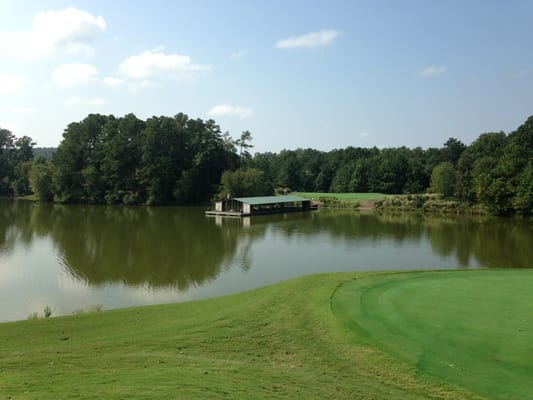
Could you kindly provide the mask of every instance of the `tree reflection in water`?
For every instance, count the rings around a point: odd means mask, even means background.
[[[530,250],[533,227],[529,219],[480,218],[423,216],[414,214],[380,215],[347,211],[328,211],[261,216],[250,219],[206,218],[200,208],[95,206],[38,204],[29,202],[2,200],[0,204],[0,257],[9,255],[15,246],[30,246],[34,237],[50,237],[56,248],[60,264],[68,275],[88,285],[101,285],[111,283],[123,283],[129,286],[146,286],[154,288],[175,288],[179,290],[200,286],[217,278],[221,273],[235,266],[247,273],[254,265],[253,245],[259,239],[268,240],[268,234],[289,240],[296,237],[313,247],[319,234],[354,245],[363,240],[378,245],[387,242],[398,246],[407,243],[414,247],[422,241],[428,241],[434,253],[441,257],[455,257],[458,266],[509,267],[533,267],[533,254]]]

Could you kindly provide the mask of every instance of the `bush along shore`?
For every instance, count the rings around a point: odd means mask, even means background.
[[[438,214],[476,215],[490,215],[489,210],[479,205],[469,205],[463,202],[451,199],[444,199],[437,195],[427,194],[422,194],[418,195],[408,195],[388,196],[387,198],[379,200],[374,203],[374,210],[381,212],[416,212]]]

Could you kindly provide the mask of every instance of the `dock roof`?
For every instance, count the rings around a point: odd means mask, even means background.
[[[232,199],[240,202],[252,205],[262,205],[271,204],[284,203],[301,202],[310,201],[310,199],[298,196],[288,195],[283,195],[279,196],[268,196],[248,197],[236,198]]]

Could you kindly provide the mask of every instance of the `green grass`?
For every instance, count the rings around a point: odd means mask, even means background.
[[[337,315],[346,322],[347,326],[360,337],[366,337],[373,345],[415,367],[417,376],[433,376],[492,398],[503,399],[529,399],[533,393],[533,319],[532,308],[533,300],[533,271],[515,271],[467,271],[397,274],[353,281],[338,290],[333,303]]]
[[[331,193],[309,192],[295,192],[293,194],[308,198],[312,198],[317,199],[321,197],[331,197],[336,198],[340,200],[351,200],[359,202],[367,201],[372,200],[378,200],[382,199],[386,197],[386,195],[378,193]]]
[[[476,314],[491,308],[493,321],[464,344],[470,354],[478,352],[498,357],[500,361],[491,361],[505,374],[517,366],[516,374],[531,373],[530,365],[522,365],[533,341],[530,321],[516,327],[524,331],[507,337],[507,341],[492,340],[493,329],[505,323],[520,324],[514,314],[526,310],[533,296],[521,290],[533,282],[533,271],[477,271],[472,273],[453,272],[418,274],[339,273],[308,276],[232,296],[195,302],[144,307],[0,324],[0,399],[56,399],[60,398],[113,399],[280,399],[471,399],[480,397],[462,386],[478,391],[477,386],[455,379],[455,375],[437,374],[440,356],[446,364],[462,365],[459,359],[449,360],[453,342],[446,342],[447,336],[482,322]],[[438,338],[440,342],[424,341],[429,330],[439,331],[432,323],[435,314],[434,323],[450,324]],[[399,336],[384,334],[382,328],[393,329],[396,323],[402,329]],[[517,379],[512,382],[520,386],[517,390],[531,390],[531,383]],[[486,296],[493,305],[498,295],[503,306],[492,308],[483,305]],[[443,315],[427,310],[430,304],[445,308]],[[468,374],[476,376],[479,364],[468,364]],[[432,347],[445,346],[445,354],[430,351]],[[516,283],[512,296],[522,296],[511,301],[508,289]],[[420,312],[413,306],[414,302],[420,305]]]

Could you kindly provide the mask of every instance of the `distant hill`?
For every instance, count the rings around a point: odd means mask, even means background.
[[[33,149],[34,159],[39,158],[37,157],[41,156],[48,160],[51,159],[54,153],[57,149],[56,147],[36,147],[34,148]]]

